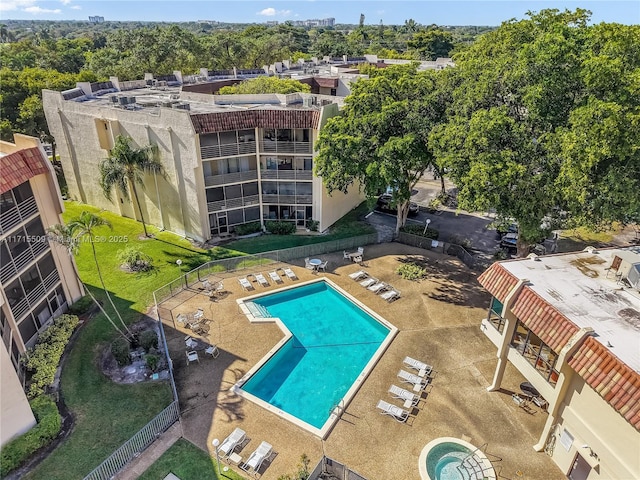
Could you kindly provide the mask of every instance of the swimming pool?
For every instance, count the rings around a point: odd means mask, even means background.
[[[481,479],[492,480],[496,479],[495,471],[491,463],[482,451],[470,443],[463,440],[451,437],[442,437],[429,442],[423,449],[419,458],[419,469],[422,480],[460,480]]]
[[[337,417],[332,411],[336,405],[346,405],[397,331],[392,325],[341,290],[333,283],[324,278],[264,295],[248,297],[239,301],[251,321],[265,321],[259,316],[267,316],[270,321],[276,321],[285,333],[285,338],[236,385],[235,391],[320,436],[324,436]]]

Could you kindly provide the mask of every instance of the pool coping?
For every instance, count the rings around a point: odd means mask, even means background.
[[[390,330],[343,397],[338,403],[343,413],[352,399],[400,330],[366,305],[365,305],[329,279],[324,277],[286,286],[276,289],[253,294],[236,300],[240,310],[247,318],[250,323],[275,323],[285,335],[241,378],[230,388],[232,392],[255,403],[265,409],[285,419],[299,427],[323,439],[327,437],[335,424],[341,416],[340,408],[336,406],[321,428],[315,427],[289,413],[282,410],[242,389],[243,385],[294,336],[285,325],[279,317],[262,318],[254,316],[245,304],[255,299],[300,287],[320,282],[325,282],[376,320]]]
[[[479,448],[467,441],[453,437],[439,437],[426,444],[421,452],[418,460],[418,464],[421,480],[437,480],[430,477],[427,470],[427,454],[437,445],[444,443],[454,443],[465,447],[470,450],[471,454],[478,458],[483,467],[483,478],[487,480],[495,480],[497,477],[493,465],[483,452]]]

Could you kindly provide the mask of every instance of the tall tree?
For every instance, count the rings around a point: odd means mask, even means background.
[[[143,212],[138,193],[137,186],[144,188],[144,174],[157,174],[164,175],[164,168],[155,154],[156,149],[151,146],[136,148],[132,147],[128,137],[118,135],[114,147],[109,153],[109,157],[100,164],[100,184],[106,198],[111,201],[114,185],[126,199],[130,201],[129,188],[132,190],[139,212],[145,236],[149,237],[147,230]]]
[[[272,93],[287,94],[299,92],[311,92],[310,86],[302,83],[294,79],[290,79],[273,77],[258,77],[256,78],[243,81],[236,85],[222,87],[219,91],[220,95],[235,94],[257,94]]]
[[[451,33],[441,30],[432,30],[418,31],[407,43],[408,47],[417,51],[421,59],[426,60],[435,60],[440,57],[449,57],[454,46],[453,41],[453,37]]]
[[[329,192],[336,190],[344,192],[356,182],[369,195],[376,195],[390,186],[393,192],[392,202],[398,209],[396,233],[406,221],[411,193],[417,182],[429,166],[435,163],[427,140],[430,130],[441,120],[444,109],[436,84],[437,72],[416,72],[415,64],[370,71],[370,79],[356,82],[341,114],[328,120],[326,126],[321,132],[317,146],[318,154],[315,160],[315,171],[322,179]]]

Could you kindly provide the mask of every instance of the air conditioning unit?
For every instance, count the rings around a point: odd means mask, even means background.
[[[312,98],[310,97],[304,97],[303,100],[303,106],[306,107],[311,107],[312,105]]]

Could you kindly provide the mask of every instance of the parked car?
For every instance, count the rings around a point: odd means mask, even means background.
[[[397,209],[395,206],[391,206],[392,198],[391,194],[383,194],[378,198],[376,208],[379,211],[393,214],[397,214]],[[419,207],[415,202],[410,202],[408,216],[416,216],[419,212]]]

